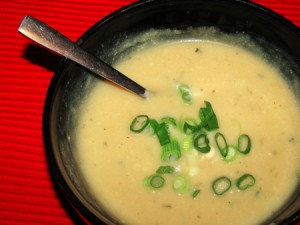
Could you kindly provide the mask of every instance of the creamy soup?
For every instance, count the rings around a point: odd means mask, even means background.
[[[185,224],[218,225],[229,225],[236,224],[243,225],[258,224],[273,215],[293,193],[298,183],[300,148],[300,115],[298,100],[278,70],[261,57],[238,47],[223,43],[193,40],[164,42],[148,48],[140,48],[116,63],[115,67],[122,72],[154,92],[154,96],[147,100],[108,83],[104,82],[97,84],[83,105],[77,132],[77,157],[83,174],[94,197],[112,216],[122,223],[132,225],[181,225]],[[159,122],[161,118],[172,117],[177,125],[168,124],[166,128],[172,140],[177,140],[181,154],[179,158],[162,160],[163,147],[150,124],[140,133],[131,132],[130,126],[137,115],[145,115]],[[218,126],[210,130],[206,128],[201,129],[208,141],[209,150],[198,149],[194,145],[193,135],[182,130],[182,121],[188,121],[192,124],[199,123],[199,109],[207,107],[206,102],[210,102]],[[155,174],[164,179],[164,185],[159,188],[151,187],[146,179]],[[157,169],[162,166],[170,166],[172,173],[158,174]],[[219,136],[219,150],[215,137],[218,132]],[[240,150],[238,144],[239,137],[242,137]],[[186,89],[180,93],[181,84]],[[248,146],[250,152],[244,152]],[[200,147],[206,143],[199,143]],[[229,147],[225,146],[224,139]]]

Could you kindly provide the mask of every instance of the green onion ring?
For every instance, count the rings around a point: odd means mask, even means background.
[[[195,149],[203,153],[208,153],[210,150],[211,149],[209,143],[209,139],[208,139],[206,134],[202,133],[198,133],[200,134],[196,134],[194,138],[194,141],[193,141]]]
[[[222,195],[230,189],[231,185],[231,181],[228,177],[222,176],[224,177],[220,177],[213,181],[212,188],[215,194],[218,195]]]
[[[148,116],[146,115],[139,115],[135,117],[132,122],[130,126],[130,130],[133,132],[138,133],[142,132],[148,125],[149,124],[149,120],[150,120]],[[137,128],[135,127],[138,126]]]
[[[145,186],[148,187],[156,189],[158,189],[162,188],[165,184],[165,180],[162,176],[158,175],[152,175],[147,178],[146,178],[145,182]]]
[[[226,140],[223,134],[219,132],[218,131],[215,135],[215,141],[218,148],[218,149],[223,157],[226,157],[228,153],[228,145]],[[223,146],[221,146],[220,139],[223,143]]]
[[[256,181],[256,180],[253,175],[249,174],[245,174],[243,175],[236,181],[236,185],[238,189],[242,190],[246,190],[246,189],[255,185]]]
[[[175,178],[173,182],[173,189],[177,192],[183,193],[184,192],[188,191],[189,187],[189,183],[187,179],[186,178],[182,176],[179,176]]]
[[[240,153],[245,154],[249,154],[249,153],[251,149],[252,143],[251,145],[251,140],[249,136],[245,134],[241,135],[240,135],[238,139],[238,148],[237,148]],[[245,143],[246,141],[246,147],[244,146],[243,148],[243,146]]]

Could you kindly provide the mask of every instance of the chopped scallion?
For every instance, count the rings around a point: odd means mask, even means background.
[[[203,153],[208,153],[210,150],[209,140],[206,134],[202,133],[199,133],[195,135],[193,143],[196,150],[197,150]]]
[[[220,177],[213,181],[212,188],[215,194],[218,195],[222,195],[230,189],[231,185],[231,181],[228,177],[222,176],[224,177]]]
[[[196,198],[200,192],[200,189],[197,189],[193,191],[192,196],[194,198]]]
[[[146,187],[157,189],[158,189],[162,188],[165,184],[165,180],[162,176],[158,175],[152,175],[147,178],[146,178],[144,183]]]
[[[250,152],[251,148],[251,140],[249,136],[245,134],[241,135],[240,135],[238,139],[238,151],[243,154],[248,154]]]
[[[162,147],[162,152],[161,157],[162,161],[168,162],[177,161],[181,158],[181,151],[180,146],[177,140],[174,139],[170,141],[171,142],[163,146]]]
[[[145,186],[153,190],[162,188],[166,182],[164,175],[170,178],[174,178],[172,186],[175,191],[181,193],[185,192],[190,193],[194,199],[199,195],[200,191],[197,186],[193,186],[186,177],[182,175],[181,171],[190,176],[194,176],[198,173],[198,169],[197,165],[191,165],[189,169],[181,168],[181,165],[171,163],[181,159],[182,155],[181,150],[186,151],[194,149],[202,153],[207,153],[204,158],[210,159],[214,157],[216,150],[214,146],[210,146],[209,132],[219,128],[218,121],[210,102],[204,100],[205,106],[199,109],[199,118],[180,118],[176,124],[175,118],[168,116],[164,117],[159,120],[151,119],[146,115],[139,115],[134,118],[130,126],[130,131],[137,133],[141,132],[156,135],[162,148],[161,155],[161,160],[167,164],[159,167],[154,174],[144,180]],[[221,132],[216,132],[214,137],[217,148],[225,161],[232,161],[236,159],[240,153],[245,154],[249,154],[252,146],[250,137],[245,134],[239,136],[237,145],[228,145],[225,137]],[[230,189],[232,184],[230,178],[223,176],[216,179],[212,182],[212,190],[217,195],[222,195]],[[236,185],[239,190],[244,190],[255,185],[256,179],[250,174],[245,174],[236,180]],[[188,85],[181,84],[177,87],[184,102],[191,104],[193,95]],[[178,129],[181,133],[180,135],[174,128]],[[171,135],[175,135],[178,139],[174,139]],[[167,174],[177,174],[176,175],[165,175]],[[192,152],[191,157],[196,152]],[[178,140],[183,142],[179,144]],[[172,126],[172,130],[168,129]],[[188,160],[193,160],[188,157]]]
[[[182,192],[187,192],[189,189],[189,183],[187,179],[188,178],[186,178],[182,176],[179,176],[175,178],[173,182],[173,189],[177,192],[184,193]]]
[[[153,119],[149,119],[149,125],[144,129],[144,133],[147,135],[151,136],[155,134],[156,124],[158,125],[158,122],[157,121]]]
[[[130,130],[133,132],[138,133],[142,132],[148,125],[149,124],[149,120],[150,120],[148,116],[146,115],[139,115],[135,117],[132,122],[130,126]]]
[[[171,174],[175,173],[175,168],[172,166],[161,166],[157,169],[156,173],[161,174]]]
[[[192,134],[200,130],[202,128],[198,125],[193,125],[188,122],[185,122],[183,126],[183,130],[185,134],[190,135],[188,134]]]
[[[238,151],[236,147],[232,146],[228,146],[228,152],[225,158],[224,159],[224,160],[229,162],[230,161],[234,161],[238,156]]]
[[[171,125],[175,127],[177,126],[176,121],[173,117],[164,117],[160,119],[160,123],[164,123],[163,122],[167,124],[167,125]]]
[[[209,131],[211,131],[219,128],[219,127],[218,123],[217,118],[214,112],[210,102],[206,101],[205,102],[206,107],[204,108],[200,108],[199,113],[199,117],[201,121],[201,122],[200,126],[205,128]]]
[[[226,140],[223,134],[219,132],[218,131],[215,135],[215,141],[218,148],[218,149],[223,157],[226,158],[226,157],[228,153],[228,145]]]
[[[184,137],[182,147],[183,151],[187,151],[191,149],[192,148],[192,144],[193,140],[192,136],[188,135],[190,136],[186,136]]]
[[[192,94],[191,90],[189,86],[185,84],[181,84],[177,85],[177,88],[179,92],[184,103],[189,104],[193,103],[192,102]]]
[[[170,137],[167,125],[165,124],[167,123],[160,123],[156,129],[155,132],[159,140],[161,146],[163,146],[170,143]]]
[[[155,133],[159,125],[159,123],[154,119],[150,119],[149,122],[149,124],[152,129],[152,134],[156,134]]]
[[[256,182],[255,177],[254,179],[253,175],[249,174],[245,174],[243,175],[237,180],[236,185],[240,190],[245,190],[250,187],[254,186],[254,185]]]
[[[190,126],[197,126],[197,123],[195,119],[191,118],[180,118],[178,122],[178,127],[181,132],[185,134],[190,134],[193,132],[188,132],[187,130],[188,128],[186,124],[188,124]]]

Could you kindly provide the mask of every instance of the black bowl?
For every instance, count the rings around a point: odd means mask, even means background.
[[[233,34],[239,31],[250,36],[264,51],[268,56],[281,55],[275,60],[285,61],[284,66],[280,68],[290,82],[295,76],[300,78],[300,29],[281,16],[268,9],[248,1],[236,0],[147,0],[136,2],[113,13],[100,21],[88,30],[77,42],[83,48],[89,52],[98,56],[110,65],[118,58],[110,50],[115,48],[120,41],[145,30],[152,29],[175,29],[184,30],[190,27],[215,27],[225,33]],[[104,212],[95,202],[81,178],[81,174],[73,154],[72,132],[76,126],[77,116],[76,110],[91,88],[94,82],[101,80],[81,67],[67,59],[63,59],[56,70],[50,85],[46,99],[43,118],[43,127],[44,141],[50,169],[56,184],[79,214],[89,222],[100,224],[120,224]],[[273,222],[277,224],[294,224],[300,219],[300,195],[299,190],[282,209],[275,214],[272,218],[268,218],[264,225]]]

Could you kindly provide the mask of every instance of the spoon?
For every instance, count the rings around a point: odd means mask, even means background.
[[[147,99],[152,95],[152,93],[123,74],[113,68],[93,55],[92,55],[84,50],[75,43],[57,31],[46,24],[42,22],[37,19],[27,15],[23,19],[18,29],[18,31],[30,39],[51,50],[79,64],[94,73],[123,87]]]

